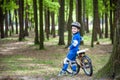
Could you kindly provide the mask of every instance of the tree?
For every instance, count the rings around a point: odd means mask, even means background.
[[[83,35],[83,28],[82,15],[82,0],[76,0],[76,5],[77,3],[76,7],[77,6],[76,10],[77,8],[76,13],[77,16],[76,17],[77,21],[81,24],[80,33],[82,37]]]
[[[24,0],[19,0],[19,20],[20,28],[19,32],[20,30],[19,35],[19,41],[22,41],[24,38],[24,25],[23,21],[24,21],[23,17],[24,11]]]
[[[37,10],[37,0],[33,0],[33,5],[34,15],[34,19],[35,25],[34,23],[35,27],[35,37],[34,42],[35,44],[39,44],[38,33],[38,19],[37,15],[38,17]]]
[[[44,49],[44,38],[43,25],[43,0],[39,0],[39,14],[40,18],[39,16],[40,26],[40,34],[39,37],[40,35],[40,40],[39,49]]]
[[[55,29],[55,14],[52,10],[51,15],[51,27],[52,25],[51,33],[55,39],[56,36]]]
[[[71,42],[71,38],[72,37],[71,33],[72,35],[71,30],[71,25],[72,21],[73,9],[73,0],[70,0],[69,3],[69,16],[67,24],[68,32],[68,41],[67,46],[69,46]]]
[[[105,8],[105,38],[108,38],[108,7],[107,0],[103,0],[103,1]]]
[[[49,41],[50,28],[50,13],[49,8],[45,8],[44,10],[45,16],[44,14],[45,18],[45,27],[46,37]]]
[[[102,37],[100,26],[100,21],[98,7],[98,0],[93,0],[93,15],[94,13],[93,18],[93,27],[92,34],[91,47],[95,46],[93,45],[94,41],[98,41],[97,34],[98,32],[101,38],[101,35]]]
[[[113,13],[112,6],[113,8],[112,4],[113,2],[114,1],[110,0],[110,38],[113,45],[113,18],[112,20],[113,16],[112,18]]]
[[[116,0],[115,3],[116,7],[115,5],[115,11],[114,9],[115,13],[115,17],[116,21],[115,24],[118,25],[113,27],[115,27],[114,42],[113,46],[113,50],[108,62],[107,63],[102,69],[100,69],[96,75],[96,78],[100,77],[98,78],[103,77],[101,78],[105,77],[112,78],[110,79],[120,80],[120,7],[119,3],[120,5],[120,0]]]
[[[25,9],[25,36],[29,36],[28,31],[28,11],[29,5],[28,4],[28,0],[26,0],[25,3],[26,4]]]
[[[4,25],[3,27],[4,16],[2,7],[0,6],[0,26],[1,38],[4,38],[5,37],[4,32]],[[3,0],[1,2],[0,0],[0,5],[2,5],[3,4]]]
[[[59,0],[60,7],[59,10],[59,15],[58,20],[59,18],[59,25],[58,23],[59,27],[59,40],[58,45],[65,45],[64,38],[64,26],[65,22],[64,17],[64,0]]]

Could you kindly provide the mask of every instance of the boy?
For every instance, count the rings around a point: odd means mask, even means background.
[[[69,64],[70,64],[73,72],[72,71],[72,75],[75,75],[76,73],[76,68],[77,66],[75,60],[76,62],[77,51],[79,50],[79,46],[82,39],[81,38],[79,31],[81,25],[79,25],[81,24],[77,22],[73,22],[71,25],[72,29],[72,35],[73,33],[71,44],[68,48],[69,51],[65,59],[64,60],[63,68],[62,69],[58,75],[59,76],[65,75],[66,74],[66,70],[67,70]]]

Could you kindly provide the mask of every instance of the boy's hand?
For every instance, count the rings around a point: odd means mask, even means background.
[[[69,46],[68,48],[68,52],[70,50]]]

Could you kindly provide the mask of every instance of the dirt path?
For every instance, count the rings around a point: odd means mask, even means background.
[[[50,45],[44,46],[48,49],[44,51],[45,50],[40,51],[36,50],[35,47],[32,46],[32,47],[29,45],[33,45],[33,41],[29,41],[19,42],[16,40],[8,40],[10,41],[6,40],[7,41],[2,40],[4,41],[0,41],[0,56],[5,55],[3,56],[8,55],[23,54],[29,56],[27,55],[36,57],[38,56],[40,57],[40,56],[38,55],[34,55],[36,52],[36,54],[40,53],[38,54],[42,54],[46,53],[46,55],[51,55],[49,54],[61,52],[65,53],[68,51],[62,48],[64,47],[55,48],[57,47],[53,45]],[[69,76],[57,77],[57,75],[55,76],[50,76],[52,77],[48,80],[92,80],[92,77],[89,77],[85,75],[81,74],[78,75],[73,77]],[[6,77],[6,76],[0,76],[0,80],[47,80],[45,79],[41,76],[37,76],[39,75],[35,76],[31,76],[33,77],[29,76],[9,76],[11,77],[7,76],[7,77],[8,78],[10,79],[3,79],[3,78],[7,78]],[[110,49],[113,47],[110,45],[98,45],[98,46],[93,49],[92,47],[90,51],[88,52],[90,53],[97,53],[95,52],[99,53],[103,53],[103,54],[107,52],[108,53],[112,51]],[[45,55],[41,56],[41,59],[42,58],[44,59],[45,57]],[[85,46],[81,47],[83,48],[87,47]],[[46,52],[47,50],[47,54]]]

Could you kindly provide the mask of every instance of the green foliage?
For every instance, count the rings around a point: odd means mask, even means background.
[[[4,13],[6,9],[7,10],[11,10],[18,9],[19,8],[17,4],[16,6],[16,2],[15,4],[14,0],[10,0],[8,3],[7,0],[4,0],[3,4],[1,6],[3,10]]]
[[[86,8],[86,14],[90,15],[88,16],[93,16],[93,0],[86,0],[86,6],[85,4]]]
[[[50,0],[45,0],[43,1],[44,7],[44,8],[49,9],[51,11],[58,12],[58,10],[60,6],[58,2],[53,2]]]

